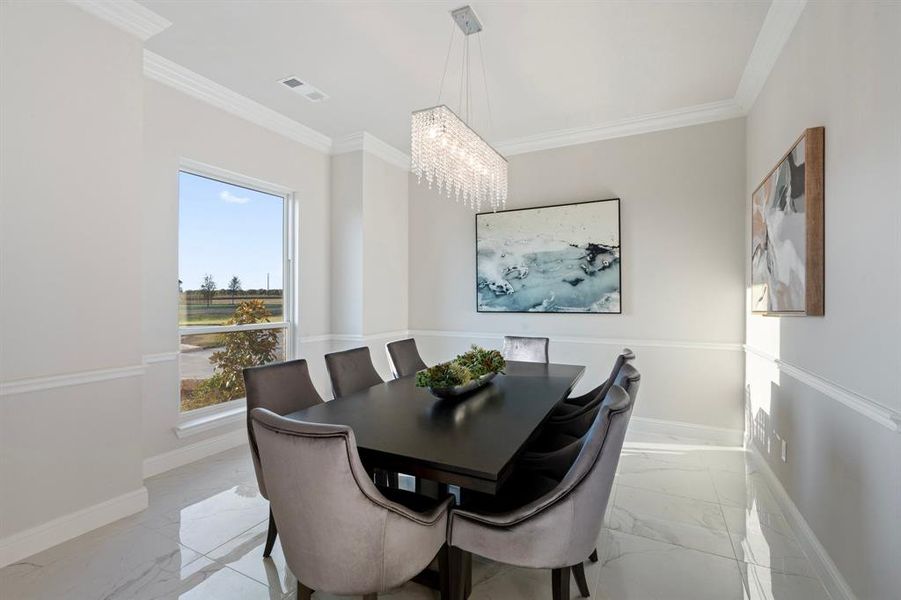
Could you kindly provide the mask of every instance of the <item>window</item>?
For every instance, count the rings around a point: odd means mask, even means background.
[[[182,411],[196,410],[245,397],[241,370],[246,367],[284,360],[290,356],[291,328],[290,314],[291,282],[289,231],[291,195],[227,182],[193,172],[179,171],[179,265],[180,405]]]

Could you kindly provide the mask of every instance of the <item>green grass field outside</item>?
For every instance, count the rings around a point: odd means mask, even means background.
[[[234,300],[228,295],[218,295],[208,304],[205,299],[197,296],[193,293],[189,294],[182,293],[179,306],[179,327],[185,327],[195,325],[211,326],[216,325],[224,325],[232,317],[236,305],[245,300],[263,300],[266,307],[271,315],[270,320],[274,322],[283,320],[283,299],[281,295],[238,295]]]

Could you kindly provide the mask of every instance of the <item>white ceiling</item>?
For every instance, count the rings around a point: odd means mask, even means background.
[[[562,129],[596,126],[627,118],[733,99],[770,4],[768,0],[717,2],[489,2],[472,4],[485,26],[482,35],[493,119],[489,127],[476,37],[471,38],[474,125],[493,144]],[[447,12],[465,2],[280,2],[140,0],[143,5],[172,22],[172,26],[146,41],[146,48],[334,139],[365,130],[403,151],[409,151],[410,111],[435,105],[452,29],[456,39],[441,101],[457,110],[462,38]],[[277,82],[292,74],[323,90],[331,99],[313,104]]]

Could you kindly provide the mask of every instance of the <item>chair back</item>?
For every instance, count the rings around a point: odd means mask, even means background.
[[[247,368],[242,371],[246,391],[247,413],[247,427],[253,465],[261,495],[268,499],[267,492],[260,464],[259,454],[251,422],[251,413],[254,408],[264,408],[278,415],[285,415],[324,402],[313,385],[306,359],[301,359]]]
[[[386,347],[392,374],[395,379],[407,376],[413,375],[419,371],[427,368],[419,353],[414,339],[410,338],[389,343]]]
[[[545,363],[549,363],[549,339],[544,337],[527,337],[505,336],[504,340],[503,355],[506,360],[528,362]]]
[[[577,457],[559,484],[545,495],[525,505],[505,513],[495,514],[477,514],[462,510],[453,512],[449,540],[452,545],[500,562],[524,567],[541,568],[565,568],[581,562],[592,552],[601,529],[623,443],[636,398],[640,376],[632,365],[623,365],[619,379],[628,389],[616,384],[611,387],[590,429],[583,439]]]
[[[548,421],[548,427],[573,436],[580,437],[586,433],[594,421],[597,414],[609,391],[614,384],[628,389],[622,378],[622,368],[635,358],[634,354],[629,348],[624,348],[615,361],[613,368],[607,380],[602,384],[590,392],[585,396],[593,396],[593,399],[577,409],[560,416],[552,416]]]
[[[359,348],[328,354],[324,356],[332,387],[334,398],[346,396],[384,382],[373,365],[369,348],[365,346]]]
[[[254,430],[258,442],[264,472],[269,485],[271,507],[288,567],[305,586],[326,593],[345,595],[364,595],[396,587],[427,566],[445,538],[446,512],[432,524],[438,535],[437,540],[425,545],[422,536],[428,528],[412,519],[405,508],[385,498],[369,478],[360,460],[353,432],[348,426],[311,423],[284,418],[259,407],[251,412]]]
[[[622,367],[616,384],[610,389],[593,424],[585,438],[580,454],[560,484],[562,490],[571,489],[571,498],[574,527],[572,536],[569,542],[568,557],[573,558],[574,564],[589,554],[595,545],[602,526],[623,444],[634,406],[640,381],[640,374],[633,366],[627,364]]]

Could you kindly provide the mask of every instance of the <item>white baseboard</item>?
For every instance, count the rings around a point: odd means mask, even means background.
[[[797,537],[805,554],[817,572],[832,600],[858,600],[835,564],[806,521],[800,511],[794,503],[769,465],[754,444],[750,443],[747,447],[750,455],[755,462],[766,479],[769,487],[774,493],[782,511]]]
[[[246,428],[242,428],[224,434],[181,447],[171,451],[147,458],[143,462],[143,477],[147,478],[202,459],[207,457],[248,443]]]
[[[735,429],[720,428],[684,422],[657,419],[653,418],[633,416],[630,423],[630,429],[642,432],[672,435],[691,438],[719,445],[732,446],[743,446],[744,431]]]
[[[52,520],[48,522],[0,539],[0,567],[6,566],[95,529],[146,509],[148,505],[148,493],[145,486],[138,489]]]

